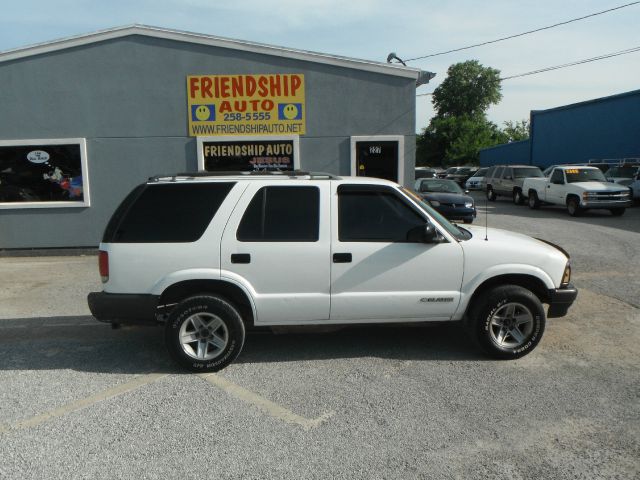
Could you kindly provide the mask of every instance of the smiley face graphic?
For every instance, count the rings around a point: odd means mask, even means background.
[[[284,115],[286,119],[291,120],[295,119],[298,115],[298,109],[296,105],[292,104],[289,104],[284,107],[283,112]]]
[[[191,108],[192,117],[192,121],[215,121],[215,105],[200,105],[192,105]]]
[[[302,104],[298,103],[289,103],[285,104],[278,104],[278,116],[280,120],[300,120],[302,117]]]
[[[205,105],[201,105],[196,108],[195,113],[197,119],[201,121],[204,121],[208,119],[210,115],[210,111],[208,107]]]

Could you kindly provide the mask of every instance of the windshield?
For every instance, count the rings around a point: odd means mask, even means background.
[[[461,194],[464,192],[459,185],[455,182],[451,180],[431,179],[427,180],[422,180],[419,191],[422,192],[449,193]]]
[[[450,234],[459,240],[466,240],[470,238],[470,233],[466,234],[464,233],[429,205],[423,201],[420,197],[413,192],[401,186],[401,191],[417,202],[418,206],[430,216]]]
[[[514,177],[517,178],[543,177],[543,175],[539,168],[535,167],[530,168],[514,168]]]
[[[582,168],[572,168],[565,170],[566,178],[568,183],[573,183],[595,181],[605,182],[607,181],[600,169],[594,168],[590,169]]]
[[[471,177],[484,177],[485,173],[487,172],[488,168],[482,168],[484,169],[480,169]]]

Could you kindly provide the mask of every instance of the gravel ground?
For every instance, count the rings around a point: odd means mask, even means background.
[[[85,293],[100,288],[95,257],[0,258],[0,478],[197,478],[437,478],[555,478],[638,478],[640,474],[640,361],[639,259],[640,247],[640,208],[634,208],[618,219],[597,211],[573,220],[563,210],[551,208],[534,211],[501,200],[489,204],[489,226],[518,231],[557,242],[571,253],[578,299],[566,318],[549,320],[543,340],[533,353],[517,361],[491,361],[477,352],[457,325],[445,324],[410,327],[361,327],[326,333],[250,334],[238,362],[211,378],[179,372],[167,358],[159,328],[127,327],[115,331],[88,316]],[[484,205],[476,223],[484,225]]]

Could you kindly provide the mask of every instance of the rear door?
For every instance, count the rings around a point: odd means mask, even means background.
[[[429,244],[407,241],[407,232],[416,227],[424,227],[427,219],[418,209],[394,188],[382,185],[342,184],[334,183],[332,201],[331,321],[370,321],[449,320],[459,304],[463,265],[463,249],[456,241],[434,244]]]
[[[330,297],[330,234],[329,181],[313,183],[306,181],[289,180],[285,182],[266,182],[252,181],[237,205],[225,229],[221,245],[221,260],[222,276],[242,285],[250,292],[255,302],[257,313],[256,324],[279,324],[313,322],[329,319]]]

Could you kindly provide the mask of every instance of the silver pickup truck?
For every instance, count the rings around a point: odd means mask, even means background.
[[[627,187],[608,182],[601,171],[597,167],[581,166],[556,166],[547,177],[539,178],[526,178],[523,184],[523,193],[528,199],[529,208],[536,209],[543,203],[565,206],[571,216],[577,216],[588,209],[608,209],[615,217],[624,214],[626,207],[631,205],[630,192]]]

